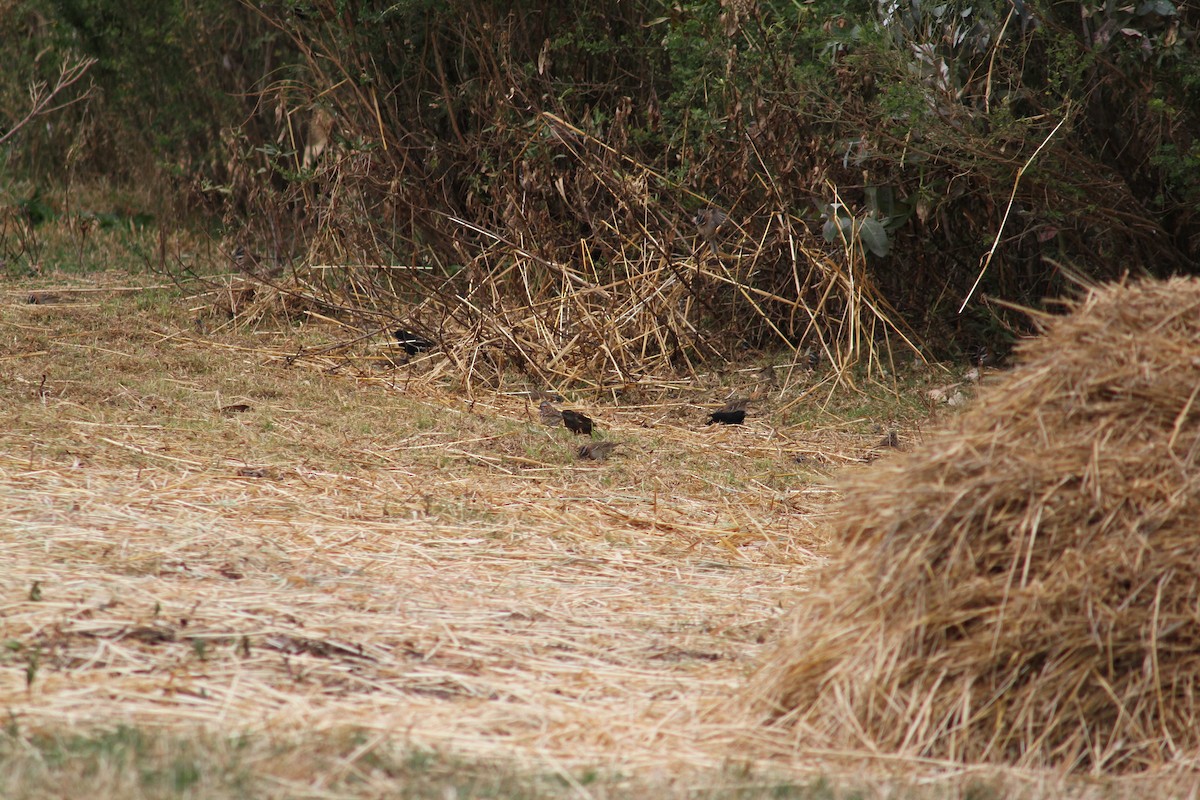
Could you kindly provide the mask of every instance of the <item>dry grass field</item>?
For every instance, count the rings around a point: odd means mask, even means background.
[[[592,415],[602,437],[623,444],[607,462],[580,461],[576,436],[541,425],[527,385],[487,392],[457,386],[431,353],[394,366],[386,342],[365,342],[356,352],[293,357],[332,338],[316,318],[239,330],[207,314],[213,300],[122,272],[8,281],[0,298],[0,689],[5,717],[0,763],[0,797],[182,797],[611,797],[644,794],[685,797],[1105,797],[1143,792],[1144,780],[1098,781],[889,758],[885,753],[821,752],[756,726],[738,700],[744,684],[772,644],[782,612],[797,601],[794,585],[822,556],[834,479],[878,442],[877,419],[844,407],[789,426],[777,411],[807,392],[814,407],[828,399],[819,375],[764,395],[744,426],[704,426],[704,416],[730,392],[760,390],[761,364],[622,397],[571,397],[566,404]],[[921,438],[910,405],[899,434],[907,447]]]

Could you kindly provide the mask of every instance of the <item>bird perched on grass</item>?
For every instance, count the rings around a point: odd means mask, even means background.
[[[582,445],[578,450],[578,455],[580,459],[599,461],[605,461],[616,447],[620,444],[619,443],[606,441],[598,441]]]
[[[746,412],[746,408],[751,398],[737,398],[730,401],[723,407],[715,411],[711,412],[706,425],[711,425],[717,423],[728,425],[739,425],[744,423]]]
[[[282,269],[273,269],[264,271],[264,259],[258,254],[252,253],[243,245],[237,245],[231,256],[233,264],[236,270],[252,277],[275,277]]]
[[[711,206],[700,211],[692,218],[698,232],[708,243],[714,255],[719,255],[717,244],[717,237],[720,230],[728,220],[728,216],[722,211]]]
[[[236,270],[251,277],[259,279],[277,279],[283,272],[285,264],[278,256],[269,260],[261,255],[251,252],[243,245],[238,245],[231,254],[231,259]]]
[[[995,362],[995,354],[986,344],[978,344],[971,347],[968,352],[969,359],[972,365],[976,367],[992,366]]]
[[[803,356],[805,368],[810,371],[816,371],[821,363],[821,352],[817,347],[813,347],[805,351]]]
[[[429,350],[434,347],[434,342],[418,334],[414,333],[402,328],[398,328],[390,333],[404,349],[407,355],[412,356]]]
[[[593,420],[579,412],[564,408],[561,412],[563,424],[573,433],[577,435],[592,435],[593,429]]]
[[[539,417],[542,423],[551,427],[556,427],[563,423],[563,413],[548,400],[543,400],[539,406]]]

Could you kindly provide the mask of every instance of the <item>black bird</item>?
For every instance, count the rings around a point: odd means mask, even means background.
[[[740,425],[744,423],[746,414],[746,409],[736,409],[734,410],[718,410],[711,413],[705,425],[711,425],[717,423],[728,425]]]
[[[718,410],[711,412],[706,425],[711,425],[717,423],[728,425],[739,425],[744,423],[746,414],[746,407],[751,400],[747,398],[738,398],[731,401]]]
[[[399,328],[391,332],[393,336],[404,349],[407,355],[412,356],[429,350],[434,347],[434,342],[424,337],[401,328]]]
[[[592,435],[593,427],[593,420],[581,413],[570,409],[562,409],[562,416],[563,424],[573,433],[577,435]]]
[[[810,371],[814,371],[820,366],[821,360],[821,351],[815,347],[808,350],[804,355],[804,361],[806,369]]]

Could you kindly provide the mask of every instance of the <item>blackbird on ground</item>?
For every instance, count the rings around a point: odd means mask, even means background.
[[[577,435],[591,435],[593,430],[593,422],[590,418],[579,412],[564,408],[561,412],[563,424],[573,433]]]
[[[433,348],[435,343],[425,337],[402,328],[398,328],[390,333],[404,349],[407,355],[412,356],[429,350]]]
[[[582,445],[578,450],[578,456],[582,459],[588,459],[596,461],[605,461],[616,447],[619,443],[607,441],[598,441]]]
[[[739,425],[744,424],[746,413],[746,409],[736,409],[734,410],[718,410],[711,413],[705,425],[710,425],[718,423],[726,425]]]
[[[543,400],[539,406],[539,417],[542,423],[551,427],[556,427],[563,423],[563,413],[548,400]]]
[[[746,412],[746,407],[751,400],[748,398],[738,398],[728,402],[725,406],[715,411],[711,412],[706,425],[711,425],[717,423],[728,425],[740,425],[744,423]]]

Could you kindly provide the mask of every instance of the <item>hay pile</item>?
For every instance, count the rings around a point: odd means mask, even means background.
[[[754,682],[776,724],[796,726],[799,740],[825,746],[879,749],[929,757],[1101,771],[1129,771],[1167,762],[1195,765],[1200,753],[1200,396],[1200,280],[1180,279],[1098,289],[1023,350],[1022,365],[1003,378],[946,432],[920,451],[877,464],[851,483],[835,525],[839,551],[807,588],[783,644]]]

